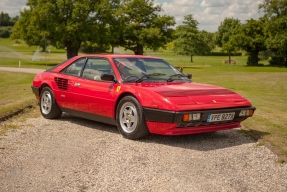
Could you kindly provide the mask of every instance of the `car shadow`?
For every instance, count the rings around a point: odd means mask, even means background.
[[[95,121],[78,117],[70,115],[66,113],[63,113],[61,117],[55,121],[67,121],[71,123],[86,127],[88,128],[95,129],[112,133],[119,134],[119,133],[116,126],[111,125]]]
[[[254,129],[241,129],[240,131],[247,135],[251,137],[255,140],[258,141],[263,137],[270,134],[271,133],[256,130]]]
[[[152,143],[164,145],[181,148],[202,151],[218,150],[219,149],[228,148],[245,144],[256,143],[256,139],[240,129],[232,129],[228,130],[213,132],[196,134],[176,136],[168,136],[152,134],[145,138],[134,142]],[[120,136],[116,126],[106,124],[94,121],[72,116],[66,114],[56,121],[68,121],[74,124],[80,125],[89,128],[107,132],[112,133],[118,136]],[[269,134],[267,133],[260,133],[263,134]]]
[[[229,130],[220,131],[204,133],[177,136],[172,136],[152,135],[140,142],[154,143],[166,145],[176,147],[201,151],[206,151],[222,149],[247,144],[256,143],[256,140],[242,133],[241,133],[240,129],[233,129]]]

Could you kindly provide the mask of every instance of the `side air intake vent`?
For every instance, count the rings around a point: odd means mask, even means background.
[[[68,90],[69,89],[68,84],[68,79],[61,78],[55,77],[54,79],[56,83],[58,88],[62,90]]]

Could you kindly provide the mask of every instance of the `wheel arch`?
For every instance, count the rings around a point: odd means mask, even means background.
[[[59,107],[55,99],[54,94],[51,88],[48,84],[42,84],[40,88],[40,102],[39,100],[40,109],[42,116],[47,119],[56,119],[60,118],[62,114],[62,110]],[[43,103],[44,101],[44,105]]]
[[[118,97],[115,108],[115,121],[117,122],[117,126],[119,131],[122,135],[123,137],[134,140],[141,139],[149,135],[150,133],[145,121],[145,118],[143,113],[142,104],[141,104],[139,99],[142,99],[136,95],[129,92],[124,92]],[[130,112],[124,112],[122,106],[130,108],[127,110]],[[124,117],[122,118],[118,116],[124,115]],[[132,109],[129,107],[133,106]],[[125,97],[129,97],[130,98],[125,98]],[[122,119],[126,118],[126,120]],[[132,112],[129,111],[132,110]],[[130,117],[132,116],[133,118]]]
[[[130,92],[125,92],[121,94],[117,99],[115,103],[114,112],[114,119],[116,120],[117,117],[116,112],[117,114],[117,109],[118,105],[122,98],[123,98],[127,96],[131,96],[138,100],[140,104],[141,104],[141,103],[136,95]]]
[[[39,92],[40,96],[42,91],[45,87],[49,87],[51,90],[51,87],[46,83],[43,83],[40,87]]]

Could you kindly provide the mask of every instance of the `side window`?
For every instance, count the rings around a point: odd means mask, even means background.
[[[114,74],[112,68],[112,67],[108,60],[107,60],[103,58],[89,58],[87,61],[87,62],[83,71],[83,73],[82,77],[87,79],[94,80],[101,80],[101,75],[104,74]]]
[[[84,66],[86,59],[87,58],[82,58],[78,60],[77,60],[71,64],[63,70],[62,69],[62,73],[63,73],[75,76],[80,76],[81,71],[83,66]]]

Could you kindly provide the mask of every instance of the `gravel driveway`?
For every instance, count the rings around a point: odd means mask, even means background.
[[[6,136],[2,136],[0,142],[0,192],[17,191],[21,192],[25,191],[277,191],[287,191],[287,164],[276,163],[276,157],[270,150],[263,146],[257,146],[256,142],[234,129],[212,133],[172,137],[153,135],[144,140],[138,141],[125,140],[118,132],[116,127],[74,117],[64,114],[60,120],[48,120],[41,117],[38,107],[27,114],[32,117],[37,113],[36,118],[28,118],[24,121],[16,117],[10,122],[2,122],[0,126],[19,124],[20,128],[10,130]]]

